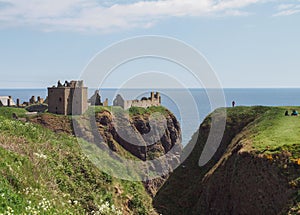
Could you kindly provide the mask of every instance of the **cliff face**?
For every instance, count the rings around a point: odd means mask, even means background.
[[[73,122],[77,132],[83,132],[78,135],[91,142],[106,142],[112,151],[118,151],[118,145],[126,150],[136,157],[142,160],[150,160],[165,154],[171,150],[174,146],[181,150],[181,132],[179,123],[175,117],[171,112],[167,111],[163,118],[155,121],[155,127],[151,128],[151,113],[135,114],[129,117],[127,115],[115,114],[107,110],[103,110],[103,111],[95,113],[95,116],[83,116],[78,120]],[[151,135],[146,135],[152,131]]]
[[[300,172],[299,163],[299,152],[300,146],[289,140],[285,143],[281,143],[279,139],[273,139],[273,145],[261,146],[274,136],[272,135],[262,141],[262,132],[268,131],[271,132],[276,125],[276,120],[286,120],[283,115],[285,110],[274,108],[260,107],[227,109],[227,122],[225,132],[220,147],[210,162],[203,167],[198,166],[199,159],[207,139],[210,128],[210,116],[204,120],[199,129],[199,136],[194,135],[193,139],[197,142],[191,153],[184,163],[173,172],[154,198],[154,205],[158,212],[164,214],[281,214],[294,213],[299,210],[299,180]],[[298,132],[300,127],[296,125],[293,132]],[[287,118],[287,120],[293,121],[295,118]],[[275,144],[281,145],[275,147]]]
[[[118,122],[114,124],[113,119],[114,116],[108,111],[104,111],[96,114],[96,125],[98,128],[100,133],[103,138],[104,142],[108,143],[110,148],[115,151],[116,149],[115,144],[119,144],[125,149],[138,158],[142,160],[149,160],[167,153],[171,149],[176,145],[180,146],[181,140],[181,134],[180,127],[178,122],[173,114],[169,113],[165,116],[164,120],[166,120],[166,127],[160,126],[163,122],[161,121],[156,122],[156,126],[160,127],[161,132],[150,136],[144,135],[151,132],[150,119],[148,114],[141,115],[137,115],[130,117],[129,121],[125,118],[118,118]],[[132,141],[136,144],[132,144],[131,140]]]
[[[72,121],[69,117],[50,114],[45,114],[39,115],[30,119],[31,122],[37,123],[57,133],[63,132],[68,134],[72,133],[77,136],[97,145],[99,147],[108,146],[110,150],[125,158],[130,159],[146,161],[155,159],[167,154],[172,148],[172,157],[171,161],[173,165],[179,164],[180,160],[179,156],[182,150],[181,141],[181,132],[180,125],[175,116],[169,111],[162,107],[152,107],[147,109],[141,108],[135,108],[126,112],[119,109],[113,111],[103,108],[94,112],[90,112],[77,118]],[[164,176],[144,182],[144,186],[150,195],[154,196],[158,189],[162,186],[168,175],[162,175]],[[170,169],[172,168],[170,164]]]
[[[128,158],[124,150],[132,155],[134,159],[142,160],[143,161],[155,159],[167,154],[172,148],[172,165],[176,164],[180,162],[179,156],[182,150],[181,141],[181,131],[179,123],[172,113],[165,109],[155,118],[156,107],[152,107],[151,111],[144,111],[144,109],[137,108],[145,112],[140,113],[130,114],[120,111],[112,112],[104,109],[91,115],[82,116],[79,120],[75,120],[73,124],[77,132],[81,132],[80,136],[90,142],[107,144],[110,149],[120,155]],[[145,187],[150,195],[154,195],[164,182],[168,175],[162,175],[164,176],[144,182]],[[160,112],[163,107],[159,107]],[[153,114],[155,119],[153,122]],[[170,164],[170,169],[172,168]]]
[[[154,159],[167,153],[175,147],[178,153],[182,150],[181,141],[181,132],[180,125],[176,118],[172,113],[165,109],[163,115],[155,121],[152,124],[155,123],[155,127],[151,127],[151,114],[153,113],[147,112],[128,116],[119,112],[117,113],[113,113],[103,108],[100,112],[96,112],[95,115],[86,115],[72,121],[69,117],[49,114],[43,114],[30,118],[28,121],[39,124],[57,133],[63,132],[64,133],[77,135],[93,143],[105,142],[111,150],[117,152],[120,146],[124,149],[129,152],[137,158],[144,161]],[[77,132],[73,132],[75,128]]]

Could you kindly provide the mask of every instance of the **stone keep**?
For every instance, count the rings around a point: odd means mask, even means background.
[[[80,115],[84,113],[88,108],[88,101],[87,103],[88,92],[87,87],[83,87],[83,81],[73,81],[69,82],[65,81],[65,83],[61,84],[59,80],[57,86],[49,87],[48,90],[48,112],[56,114],[67,115]]]

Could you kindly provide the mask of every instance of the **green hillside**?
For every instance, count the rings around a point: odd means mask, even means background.
[[[39,125],[12,119],[12,114],[16,113],[19,118],[25,117],[25,110],[21,109],[7,108],[0,108],[0,214],[116,214],[155,214],[151,204],[152,200],[146,192],[141,182],[132,182],[116,179],[96,168],[86,157],[82,152],[75,137],[62,133],[55,133]]]
[[[226,127],[221,144],[213,158],[203,167],[199,167],[198,162],[209,134],[211,123],[211,114],[204,120],[199,129],[199,137],[195,134],[192,139],[197,143],[188,157],[179,168],[174,171],[154,199],[154,204],[159,213],[166,214],[288,214],[300,214],[300,116],[285,116],[285,111],[300,110],[300,107],[258,107],[238,107],[215,110],[214,115],[226,111]],[[193,147],[191,143],[186,148]]]

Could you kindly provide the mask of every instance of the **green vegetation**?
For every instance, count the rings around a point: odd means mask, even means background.
[[[123,110],[121,107],[115,106],[110,106],[106,107],[100,106],[91,106],[86,113],[86,115],[89,115],[93,113],[97,113],[105,111],[108,111],[114,114],[130,114],[130,116],[141,115],[145,114],[160,113],[164,115],[170,114],[169,113],[169,112],[165,107],[161,106],[152,106],[147,108],[137,107],[132,107],[127,110]]]
[[[300,110],[300,107],[274,107],[265,112],[261,117],[255,124],[251,129],[252,136],[251,137],[252,145],[254,149],[260,152],[269,153],[279,153],[283,151],[290,151],[294,158],[300,158],[300,146],[299,142],[300,132],[300,117],[294,116],[285,116],[284,114],[287,109],[291,114],[291,110],[296,109]]]
[[[145,108],[137,107],[133,107],[129,108],[129,113],[131,116],[145,114],[159,113],[165,115],[169,114],[168,113],[168,111],[165,107],[161,106],[150,106],[152,107]]]
[[[4,107],[0,107],[0,116],[6,117],[7,118],[11,118],[14,113],[19,117],[23,117],[27,116],[25,114],[27,111],[23,108],[18,108]]]
[[[179,168],[175,169],[154,199],[154,204],[159,213],[168,214],[216,214],[220,213],[229,214],[234,213],[238,214],[250,211],[257,214],[280,214],[299,214],[300,210],[300,124],[300,116],[285,116],[285,111],[300,110],[300,107],[265,107],[261,106],[245,107],[238,106],[234,108],[221,108],[215,111],[204,120],[198,134],[193,135],[191,143],[186,146],[185,150],[192,150],[189,156]],[[218,122],[218,116],[223,116],[226,109],[226,126],[221,144],[214,156],[205,166],[199,168],[199,160],[208,137],[213,114]],[[273,211],[277,207],[278,213]],[[291,195],[281,195],[282,193]]]
[[[226,127],[232,130],[232,125],[243,125],[243,122],[252,121],[252,122],[247,128],[247,142],[251,141],[252,150],[258,153],[270,154],[274,154],[279,153],[285,151],[291,151],[294,158],[300,158],[300,146],[299,142],[300,132],[300,116],[285,116],[285,112],[287,109],[291,115],[292,110],[300,110],[300,107],[266,107],[262,106],[246,107],[241,107],[229,108],[226,109],[227,115],[227,122]],[[209,118],[206,118],[205,124],[210,123]],[[219,110],[215,111],[218,112]]]
[[[112,177],[108,174],[96,168],[82,151],[78,143],[76,138],[66,134],[57,134],[41,126],[31,123],[14,120],[11,117],[14,112],[20,117],[25,116],[25,110],[13,108],[0,108],[0,214],[115,214],[119,214],[123,211],[134,214],[145,214],[154,213],[151,204],[151,199],[145,190],[141,182],[133,182],[122,180]],[[85,147],[96,147],[90,145],[82,140],[81,146]]]
[[[88,115],[90,115],[94,113],[99,113],[105,111],[111,111],[112,108],[113,108],[115,107],[110,107],[109,105],[109,107],[99,106],[90,106],[88,110],[87,110],[85,114]]]

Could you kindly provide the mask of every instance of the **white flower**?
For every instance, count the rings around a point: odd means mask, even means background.
[[[43,154],[35,153],[33,154],[39,158],[43,159],[47,159],[47,156]]]

